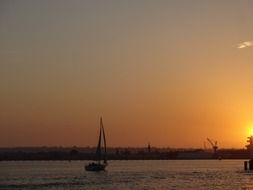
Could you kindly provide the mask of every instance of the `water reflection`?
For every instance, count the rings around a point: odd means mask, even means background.
[[[66,162],[66,161],[59,162],[52,161],[46,162],[0,162],[0,189],[33,189],[60,190],[70,189],[74,190],[89,189],[121,189],[125,190],[136,189],[158,190],[177,189],[190,189],[188,190],[202,189],[206,190],[213,189],[227,190],[236,189],[244,189],[246,190],[253,189],[253,173],[248,173],[243,171],[243,160],[224,160],[220,161],[216,160],[174,161],[156,161],[111,161],[106,171],[98,172],[88,172],[84,170],[84,166],[85,162],[81,161]]]

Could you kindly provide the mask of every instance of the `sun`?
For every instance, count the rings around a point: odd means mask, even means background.
[[[247,132],[248,137],[249,136],[253,136],[253,124],[250,124],[248,127]]]

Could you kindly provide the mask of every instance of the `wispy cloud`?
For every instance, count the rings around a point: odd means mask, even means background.
[[[253,41],[248,41],[238,44],[237,48],[242,49],[242,48],[246,48],[252,46],[253,46]]]

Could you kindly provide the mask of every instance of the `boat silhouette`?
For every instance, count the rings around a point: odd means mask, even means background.
[[[85,170],[88,171],[100,171],[105,170],[105,169],[108,164],[107,165],[106,150],[106,141],[104,129],[102,119],[102,117],[100,117],[100,127],[99,138],[97,147],[96,151],[95,162],[92,162],[87,165],[85,165]],[[103,141],[104,146],[102,149],[102,142]]]

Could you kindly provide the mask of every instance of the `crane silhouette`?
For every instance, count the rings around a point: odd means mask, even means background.
[[[218,145],[217,146],[218,142],[216,141],[212,141],[211,139],[207,138],[208,143],[209,142],[213,149],[214,154],[216,154],[217,153]]]

